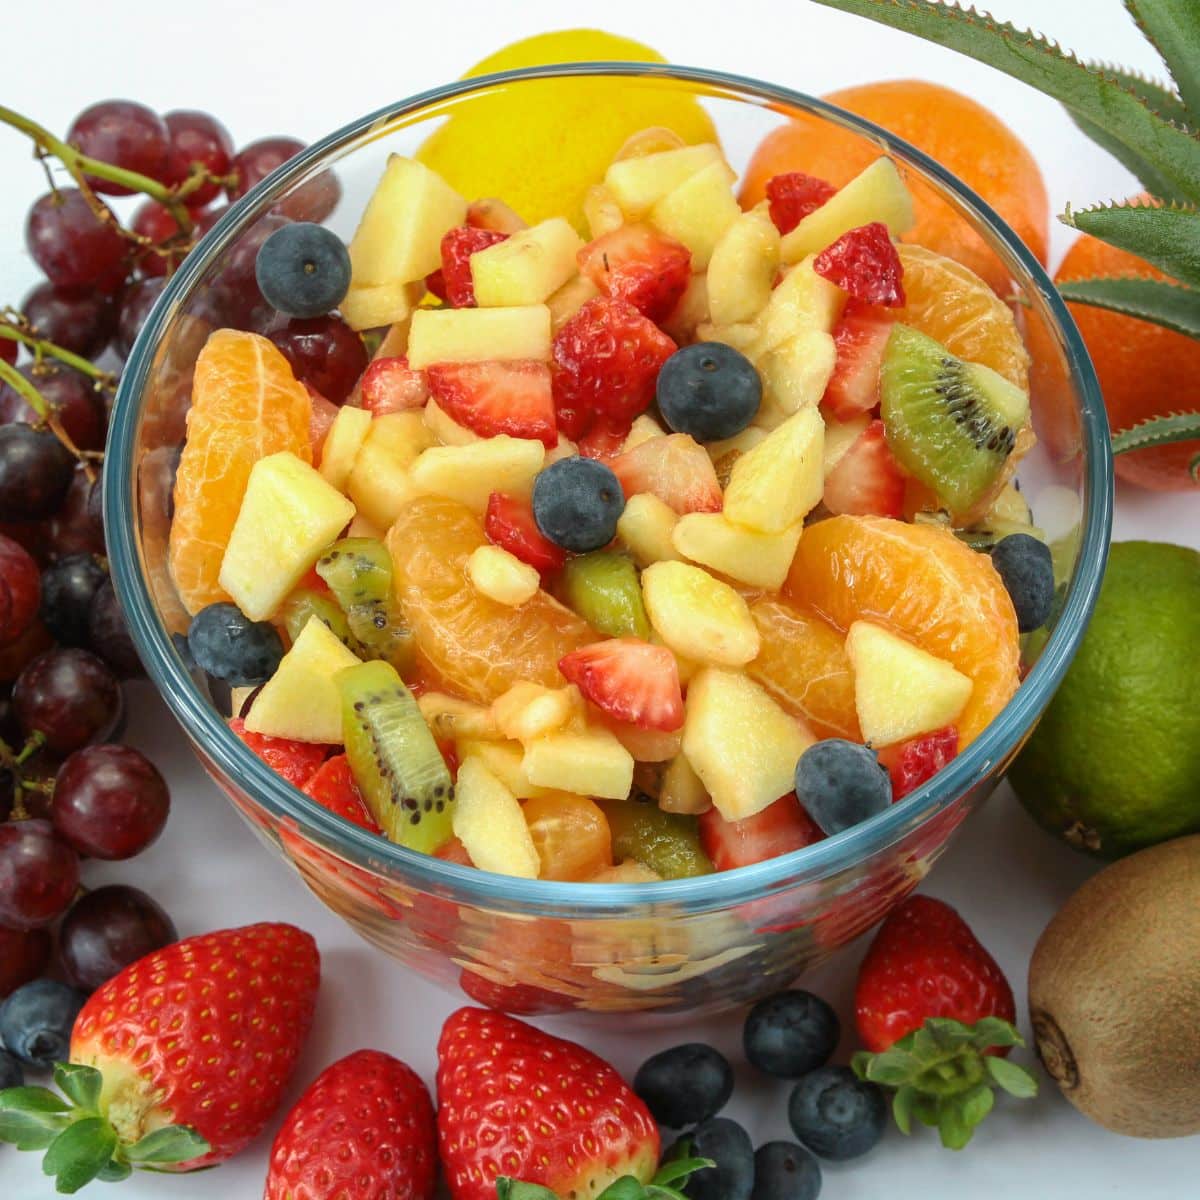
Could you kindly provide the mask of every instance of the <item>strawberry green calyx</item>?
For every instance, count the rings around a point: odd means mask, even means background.
[[[162,1126],[131,1143],[123,1142],[100,1106],[103,1077],[96,1068],[78,1064],[57,1064],[53,1076],[62,1095],[43,1087],[18,1087],[0,1091],[0,1139],[26,1151],[44,1150],[43,1173],[55,1178],[57,1193],[72,1194],[94,1180],[116,1182],[129,1177],[133,1168],[156,1170],[193,1160],[210,1152],[209,1143],[191,1128],[183,1126]]]
[[[1037,1080],[1026,1069],[985,1051],[1025,1045],[1015,1026],[997,1017],[986,1017],[971,1026],[945,1018],[928,1018],[922,1027],[905,1036],[888,1049],[878,1053],[858,1052],[851,1061],[857,1076],[893,1090],[893,1112],[897,1126],[906,1135],[911,1132],[913,1118],[939,1130],[942,1143],[947,1149],[962,1149],[969,1143],[976,1127],[993,1108],[996,1087],[1019,1099],[1029,1099],[1037,1094]]]
[[[644,1183],[632,1175],[624,1175],[607,1186],[595,1200],[686,1200],[684,1194],[674,1185],[683,1181],[695,1171],[716,1166],[711,1159],[682,1157],[673,1159],[661,1166],[651,1181]],[[556,1193],[542,1185],[500,1177],[497,1181],[497,1200],[560,1200]]]

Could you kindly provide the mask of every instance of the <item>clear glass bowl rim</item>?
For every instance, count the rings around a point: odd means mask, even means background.
[[[547,916],[601,917],[650,906],[677,906],[691,912],[711,912],[735,906],[776,891],[815,883],[873,856],[947,808],[990,775],[1020,741],[1062,680],[1092,611],[1103,576],[1112,520],[1113,468],[1108,426],[1099,385],[1078,329],[1042,265],[984,200],[923,152],[872,123],[811,95],[735,74],[679,65],[601,61],[547,65],[466,79],[429,90],[361,117],[310,146],[236,201],[172,277],[145,324],[127,361],[113,412],[104,475],[104,511],[111,570],[132,637],[149,674],[184,729],[223,774],[274,821],[291,820],[348,861],[374,874],[484,907]],[[160,622],[142,571],[134,523],[137,506],[135,464],[141,398],[164,327],[212,263],[293,184],[347,146],[398,119],[453,99],[531,80],[582,76],[642,77],[680,82],[712,95],[805,111],[873,139],[954,194],[961,209],[1002,243],[1025,277],[1025,284],[1042,295],[1059,329],[1075,389],[1083,400],[1081,419],[1084,454],[1084,522],[1077,561],[1061,616],[1041,656],[1013,698],[978,739],[928,783],[882,814],[809,848],[735,870],[695,878],[640,884],[594,884],[517,879],[447,862],[391,844],[339,818],[286,783],[234,735],[192,679]]]

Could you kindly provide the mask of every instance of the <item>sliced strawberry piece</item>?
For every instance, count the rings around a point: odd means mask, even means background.
[[[833,333],[836,351],[835,368],[821,403],[823,407],[838,421],[847,421],[862,413],[872,411],[879,403],[880,369],[893,322],[878,311],[851,302]]]
[[[848,293],[853,298],[866,303],[892,307],[905,305],[905,295],[902,282],[903,266],[886,225],[881,222],[873,222],[848,231],[817,255],[813,264],[814,271]]]
[[[383,831],[367,808],[345,754],[338,754],[324,762],[302,787],[303,792],[331,811],[349,821],[373,833],[381,835]]]
[[[429,384],[425,372],[411,369],[405,356],[378,358],[370,363],[363,375],[361,383],[362,406],[375,416],[422,407],[429,398]]]
[[[644,224],[623,225],[580,249],[577,257],[580,271],[606,295],[627,301],[652,321],[662,322],[671,314],[690,282],[691,268],[691,252],[686,246]]]
[[[313,776],[324,761],[330,750],[328,746],[282,738],[272,737],[247,731],[241,717],[229,720],[229,727],[254,753],[276,772],[295,787],[302,788]]]
[[[826,507],[835,515],[873,515],[898,518],[902,516],[905,491],[905,478],[886,441],[883,422],[876,420],[869,424],[838,461],[826,479],[823,500]]]
[[[781,234],[786,234],[796,227],[802,219],[820,207],[835,194],[836,188],[821,178],[800,172],[791,172],[774,176],[765,184],[769,215]]]
[[[663,437],[655,437],[612,459],[609,464],[620,482],[626,498],[638,493],[651,492],[681,515],[691,512],[719,512],[723,507],[723,494],[712,462],[707,452],[689,434],[674,434]]]
[[[427,371],[431,393],[438,404],[453,420],[484,438],[503,434],[518,438],[539,440],[548,448],[556,447],[558,439],[549,365],[532,360],[431,364]]]
[[[469,866],[473,865],[470,856],[461,840],[456,837],[452,837],[434,852],[434,856],[442,860],[460,865]]]
[[[611,429],[624,429],[653,402],[659,369],[676,349],[676,343],[627,301],[600,296],[588,301],[554,336],[553,392],[559,427],[571,440],[578,440],[597,423],[606,423]]]
[[[892,781],[893,803],[906,796],[923,784],[957,756],[959,735],[956,727],[952,725],[879,751],[879,760],[888,770]]]
[[[586,433],[578,442],[578,451],[581,456],[607,462],[618,456],[628,434],[628,430],[610,428],[607,424],[599,423]]]
[[[489,497],[484,524],[486,535],[491,542],[507,550],[522,561],[542,572],[558,570],[565,564],[566,552],[543,535],[535,522],[530,500],[494,491]]]
[[[723,871],[753,864],[804,848],[824,838],[824,834],[800,804],[794,793],[789,793],[755,815],[739,821],[727,821],[714,807],[698,817],[699,832],[702,845],[717,871]]]
[[[442,237],[441,248],[442,266],[440,272],[434,272],[426,278],[426,285],[435,295],[455,307],[474,307],[476,303],[470,266],[470,255],[506,239],[508,234],[463,224],[451,229]]]
[[[305,384],[312,404],[309,425],[309,437],[314,466],[319,466],[322,448],[329,430],[340,409],[310,386]]]
[[[670,732],[683,727],[684,709],[677,663],[674,654],[666,647],[653,645],[638,638],[627,637],[611,639],[585,646],[563,657],[557,666],[565,678],[579,687],[584,696],[602,710],[618,720],[644,728]]]

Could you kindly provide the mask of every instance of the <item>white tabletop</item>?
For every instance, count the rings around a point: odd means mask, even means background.
[[[384,4],[219,0],[177,8],[159,0],[47,0],[5,7],[3,100],[60,132],[85,104],[108,95],[130,96],[159,109],[205,107],[226,121],[238,143],[277,132],[312,140],[357,115],[452,77],[501,43],[542,30],[590,22],[644,40],[676,60],[784,82],[815,94],[854,82],[909,76],[932,78],[970,93],[1002,115],[1034,150],[1045,173],[1054,213],[1068,201],[1102,200],[1136,191],[1132,178],[1081,136],[1057,105],[1008,78],[941,49],[799,1],[611,0],[601,6],[567,6],[548,0]],[[362,942],[256,841],[201,770],[148,684],[133,687],[129,739],[152,756],[170,780],[175,809],[161,842],[134,863],[87,867],[88,882],[119,881],[142,886],[167,907],[184,935],[266,919],[288,919],[313,932],[325,967],[317,1020],[290,1097],[334,1059],[364,1045],[395,1053],[432,1081],[437,1029],[461,999],[434,988]],[[1032,1200],[1179,1200],[1195,1193],[1200,1139],[1144,1143],[1107,1134],[1079,1116],[1045,1079],[1041,1098],[1023,1105],[1002,1101],[964,1155],[941,1151],[928,1130],[906,1140],[893,1130],[870,1158],[825,1170],[829,1200],[1024,1196]],[[1041,833],[1003,787],[968,825],[924,888],[961,908],[1023,996],[1027,961],[1038,934],[1061,903],[1096,866]],[[1159,65],[1115,0],[991,0],[996,14],[1023,26],[1034,25],[1089,58],[1123,62],[1153,73]],[[22,138],[0,127],[0,274],[4,303],[17,303],[37,277],[20,240],[25,211],[43,185]],[[580,1038],[629,1074],[654,1049],[683,1040],[709,1040],[738,1060],[740,1020],[730,1017],[632,1033],[558,1020],[553,1030]],[[273,1126],[254,1146],[220,1171],[171,1180],[145,1174],[121,1186],[129,1200],[260,1196]],[[1116,536],[1200,543],[1196,495],[1161,497],[1122,488],[1118,494]],[[746,1124],[756,1142],[787,1136],[786,1089],[738,1067],[738,1088],[729,1113]],[[34,1156],[0,1148],[0,1195],[27,1200],[54,1194]],[[848,1014],[854,971],[864,940],[804,981]],[[1072,236],[1059,226],[1052,237],[1056,259]]]

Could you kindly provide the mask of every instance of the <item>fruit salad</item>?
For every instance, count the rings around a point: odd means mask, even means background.
[[[229,328],[212,332],[197,361],[187,435],[175,483],[168,567],[190,620],[185,647],[197,667],[231,688],[232,729],[282,776],[343,819],[417,852],[529,879],[641,883],[735,868],[805,847],[869,819],[926,781],[982,732],[1019,686],[1021,634],[1047,622],[1055,594],[1050,556],[1012,474],[1031,444],[1026,352],[1010,309],[967,267],[908,241],[913,202],[893,161],[880,156],[840,189],[797,171],[769,179],[763,200],[743,211],[721,147],[650,128],[631,139],[586,194],[578,226],[565,214],[529,225],[500,198],[464,197],[420,160],[391,156],[348,246],[317,224],[281,223],[257,250],[262,297],[292,324],[337,313],[373,355],[356,380],[322,396],[277,339]]]

